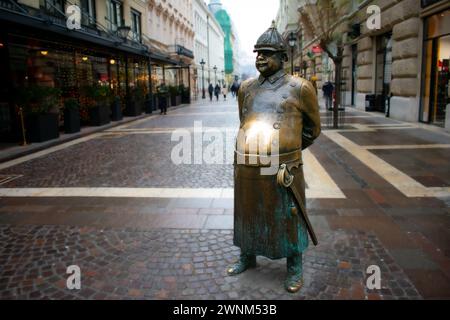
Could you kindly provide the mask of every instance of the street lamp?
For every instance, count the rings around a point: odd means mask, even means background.
[[[117,32],[121,39],[123,39],[123,41],[126,41],[127,38],[130,31],[131,31],[131,27],[130,26],[126,26],[124,21],[122,19],[121,25],[117,28]]]
[[[226,84],[225,83],[224,78],[224,70],[221,70],[222,76],[222,85]]]
[[[202,69],[202,99],[205,99],[206,98],[205,94],[205,90],[204,75],[204,66],[206,62],[205,62],[202,57],[202,60],[200,62]]]
[[[217,66],[215,65],[213,69],[215,73],[215,82],[217,85]]]
[[[295,74],[294,73],[294,48],[296,44],[296,37],[294,33],[295,32],[291,32],[289,36],[288,43],[289,41],[289,45],[291,48],[291,75]]]

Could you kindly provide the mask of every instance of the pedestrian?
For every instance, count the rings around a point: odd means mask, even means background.
[[[214,93],[218,102],[219,99],[219,97],[221,90],[221,89],[219,85],[220,84],[216,84],[215,88],[214,89]]]
[[[222,89],[222,93],[224,97],[224,101],[226,101],[226,98],[228,93],[228,89],[226,84],[224,84]]]
[[[213,97],[214,88],[211,82],[208,87],[208,91],[210,99],[211,102]]]
[[[159,101],[159,106],[162,114],[166,115],[167,114],[168,94],[168,89],[164,82],[162,82],[160,86],[157,89]]]
[[[323,94],[325,99],[325,106],[327,110],[331,110],[332,108],[332,104],[334,87],[332,83],[329,81],[327,81],[322,87]]]
[[[230,87],[230,89],[233,99],[235,95],[235,90],[234,92],[235,88],[234,85],[234,81],[233,83]]]
[[[312,79],[310,80],[315,90],[317,96],[318,91],[317,88],[317,83],[318,79],[316,75],[314,75],[310,78]]]
[[[237,92],[237,85],[236,81],[233,81],[233,83],[231,87],[231,91],[233,99],[236,96]]]

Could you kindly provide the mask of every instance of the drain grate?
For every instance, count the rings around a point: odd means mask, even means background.
[[[21,177],[24,175],[0,175],[0,185],[1,185],[16,179]]]

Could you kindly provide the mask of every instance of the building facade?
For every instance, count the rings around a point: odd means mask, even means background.
[[[80,103],[81,122],[86,122],[90,119],[88,111],[89,105],[88,92],[98,88],[108,88],[114,96],[120,98],[124,109],[135,92],[139,91],[142,98],[151,99],[150,60],[148,48],[143,42],[142,32],[146,27],[145,13],[146,7],[145,2],[138,0],[117,1],[113,0],[17,0],[2,0],[0,4],[0,72],[1,76],[0,103],[0,135],[2,140],[13,141],[20,140],[22,133],[18,110],[21,106],[19,102],[27,95],[38,94],[38,89],[53,88],[60,91],[60,96],[50,110],[62,116],[62,107],[67,99],[77,99]],[[70,20],[66,15],[66,9],[73,4],[80,8],[80,19]],[[77,25],[75,29],[69,29],[69,22]]]
[[[211,12],[212,12],[219,23],[225,35],[224,40],[224,52],[225,66],[224,70],[227,84],[231,84],[235,77],[239,77],[237,65],[238,57],[238,47],[237,40],[236,31],[234,27],[230,16],[223,6],[220,0],[211,0],[208,6]]]
[[[203,96],[203,89],[207,90],[209,83],[223,83],[224,79],[222,73],[225,69],[224,50],[224,39],[225,35],[215,17],[210,11],[206,4],[201,0],[195,0],[193,3],[193,18],[195,34],[194,43],[195,79],[196,96]],[[202,60],[204,63],[202,66]]]
[[[154,84],[154,92],[163,82],[169,86],[178,86],[182,85],[191,87],[192,92],[194,79],[194,75],[189,65],[193,64],[194,54],[194,39],[193,8],[192,0],[141,0],[147,4],[146,17],[146,31],[144,37],[144,43],[148,45],[152,54],[152,81]]]
[[[300,75],[299,64],[300,41],[301,37],[301,33],[298,14],[298,10],[299,8],[307,2],[304,0],[280,0],[279,4],[279,8],[276,17],[275,21],[277,29],[285,40],[287,45],[291,33],[294,34],[296,39],[295,48],[289,51],[289,59],[294,59],[294,75]],[[285,70],[289,73],[291,73],[292,64],[285,64]]]
[[[342,79],[341,88],[343,92],[340,104],[365,109],[368,94],[373,96],[376,111],[385,112],[387,116],[403,121],[427,123],[450,129],[449,71],[450,49],[450,5],[449,1],[425,0],[420,1],[414,0],[388,1],[379,0],[365,1],[354,0],[349,3],[347,13],[332,27],[343,36],[344,46]],[[305,68],[304,74],[307,78],[315,75],[319,80],[319,88],[323,80],[334,80],[334,64],[317,46],[319,38],[306,24],[299,22],[300,28],[298,37],[302,38],[301,53],[297,57],[301,69]],[[374,12],[367,12],[370,5],[376,5],[380,10],[380,27],[368,25],[368,20],[373,19]]]
[[[145,101],[145,107],[150,111],[160,106],[157,98],[158,88],[164,81],[176,99],[169,99],[170,104],[188,103],[195,90],[194,45],[193,5],[192,0],[1,0],[0,5],[0,82],[0,139],[7,141],[17,141],[22,139],[22,127],[18,110],[23,102],[19,102],[23,92],[35,95],[51,88],[60,93],[51,113],[58,114],[60,125],[64,117],[63,108],[67,100],[74,99],[79,102],[82,123],[88,124],[91,119],[89,105],[95,103],[86,96],[110,90],[110,97],[119,98],[123,112],[127,113],[136,100]],[[140,113],[136,108],[131,114]]]

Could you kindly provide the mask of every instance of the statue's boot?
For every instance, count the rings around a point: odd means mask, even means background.
[[[227,270],[228,275],[236,275],[241,273],[250,268],[252,268],[256,267],[256,255],[246,254],[241,254],[240,257],[239,261],[229,267]]]
[[[285,281],[285,287],[288,292],[293,293],[298,292],[302,288],[303,284],[303,277],[302,258],[302,254],[293,256],[287,258],[287,277]]]

